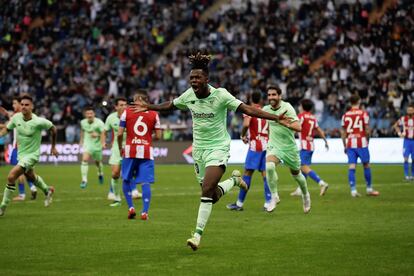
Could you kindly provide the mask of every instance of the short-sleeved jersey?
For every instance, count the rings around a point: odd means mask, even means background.
[[[105,130],[105,125],[102,120],[98,118],[94,118],[93,122],[91,123],[90,124],[86,118],[81,121],[81,129],[84,133],[83,142],[83,147],[88,149],[91,150],[102,150],[101,138],[100,137],[101,133]],[[92,137],[93,134],[97,135],[95,136],[97,137]]]
[[[403,116],[399,119],[398,123],[400,127],[401,127],[404,134],[404,137],[408,139],[414,139],[414,117],[404,116]]]
[[[297,150],[297,147],[294,135],[294,131],[274,121],[269,121],[269,137],[268,144],[277,150],[284,151]],[[285,112],[285,117],[291,118],[292,122],[299,120],[295,111],[291,104],[283,101],[281,101],[279,107],[274,110],[269,104],[262,109],[265,111],[277,115],[281,115]]]
[[[160,129],[160,122],[159,118],[158,113],[154,111],[150,111],[134,113],[130,108],[127,108],[121,116],[120,121],[120,126],[126,128],[126,137],[125,146],[124,150],[123,157],[127,158],[148,159],[153,160],[152,135],[154,130]]]
[[[306,111],[299,114],[298,117],[300,121],[301,125],[301,132],[299,132],[299,136],[300,144],[301,149],[310,151],[314,151],[314,130],[319,127],[318,122],[316,118],[312,113]]]
[[[231,138],[227,130],[227,110],[237,111],[235,110],[243,103],[234,97],[225,88],[215,88],[209,85],[210,94],[207,98],[198,99],[192,88],[187,89],[182,95],[173,101],[174,106],[180,109],[188,109],[191,111],[193,122],[193,147],[196,149],[225,149],[230,147]]]
[[[246,118],[246,117],[250,118],[250,123],[248,129],[249,147],[251,151],[255,151],[259,152],[261,151],[265,151],[266,149],[268,138],[268,121],[265,119],[258,118],[254,117],[251,117],[243,113],[243,117]],[[261,109],[260,105],[252,105],[255,107]]]
[[[369,117],[366,111],[362,110],[358,108],[352,108],[348,111],[342,116],[342,126],[346,133],[346,148],[363,148],[368,147],[368,140],[366,136],[366,130],[368,126],[369,122]]]
[[[112,149],[118,149],[118,144],[117,135],[120,124],[120,117],[119,117],[117,112],[113,112],[106,118],[105,125],[105,131],[108,132],[110,131],[112,136]],[[124,141],[126,137],[126,134],[124,131]]]
[[[41,135],[42,130],[49,130],[53,126],[52,122],[44,118],[39,117],[33,113],[31,119],[27,121],[24,120],[23,114],[20,112],[14,115],[11,119],[7,126],[8,130],[16,129],[17,138],[18,152],[19,157],[22,156],[33,155],[37,160],[40,155]]]

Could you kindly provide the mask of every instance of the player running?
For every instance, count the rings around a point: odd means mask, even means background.
[[[103,184],[103,170],[102,155],[102,151],[105,146],[105,132],[104,130],[105,126],[102,120],[95,117],[95,113],[93,107],[86,107],[84,110],[84,118],[81,122],[81,126],[80,145],[83,149],[82,161],[81,166],[81,173],[82,181],[80,185],[81,190],[87,188],[88,176],[88,162],[91,157],[94,160],[98,170],[98,179],[100,184]]]
[[[28,180],[33,182],[35,186],[39,188],[45,194],[46,198],[44,202],[45,207],[48,207],[52,202],[52,196],[54,192],[54,186],[48,186],[40,176],[34,173],[34,165],[38,162],[40,154],[41,136],[41,132],[44,130],[48,130],[51,137],[51,154],[58,156],[58,153],[55,147],[57,131],[55,126],[49,120],[39,117],[32,113],[33,109],[33,99],[28,95],[23,95],[20,100],[20,103],[22,108],[20,113],[15,114],[7,125],[7,127],[0,130],[0,136],[4,136],[9,130],[16,129],[18,148],[18,164],[11,169],[7,178],[8,183],[5,188],[2,201],[0,205],[0,216],[4,215],[6,209],[11,199],[12,195],[15,190],[15,182],[18,178],[20,176],[24,174]]]
[[[348,157],[348,162],[349,166],[348,177],[352,197],[358,197],[362,196],[357,191],[355,177],[356,165],[359,157],[364,167],[364,175],[366,182],[366,194],[369,196],[378,196],[380,192],[373,190],[371,181],[370,156],[368,146],[368,141],[370,133],[369,124],[369,117],[366,111],[360,109],[360,98],[357,94],[350,96],[351,109],[342,116],[342,123],[341,136],[345,150],[344,150]]]
[[[268,184],[267,184],[265,168],[266,152],[266,148],[268,137],[268,121],[260,118],[251,117],[247,115],[243,114],[243,127],[241,133],[241,139],[245,144],[249,144],[249,148],[245,162],[245,169],[242,178],[250,189],[251,179],[255,170],[260,171],[262,175],[264,184],[264,194],[265,200],[264,207],[265,211],[271,199],[271,195]],[[244,202],[248,191],[240,189],[237,201],[234,203],[226,205],[229,210],[242,211]],[[260,109],[262,108],[262,97],[260,92],[253,92],[251,96],[252,104],[253,107]]]
[[[320,178],[316,172],[311,169],[310,166],[312,163],[312,156],[314,152],[314,137],[315,131],[324,141],[326,150],[329,150],[328,142],[327,142],[324,131],[319,127],[318,122],[315,116],[311,113],[313,106],[313,102],[308,99],[305,99],[301,101],[300,109],[301,107],[302,111],[298,116],[301,126],[301,130],[299,133],[301,166],[301,171],[305,177],[309,176],[313,180],[320,186],[320,195],[323,196],[326,192],[328,188],[328,184]],[[291,196],[301,196],[302,194],[299,186],[295,191],[291,193]]]
[[[398,136],[404,138],[403,143],[404,172],[404,176],[407,181],[413,180],[414,174],[414,164],[413,160],[414,150],[414,103],[410,103],[406,110],[406,115],[401,117],[393,126],[394,129]],[[410,155],[412,160],[411,171],[411,176],[409,173],[409,159]]]
[[[18,96],[15,96],[12,101],[13,112],[8,113],[4,108],[0,107],[0,112],[10,120],[13,115],[21,112],[21,108],[20,99]],[[13,167],[18,164],[17,155],[18,157],[17,139],[16,128],[13,131],[13,137],[12,150],[9,156],[10,163]],[[26,197],[24,184],[26,180],[24,175],[21,175],[18,179],[18,186],[19,194],[13,198],[13,201],[24,201]],[[31,200],[36,199],[37,194],[37,190],[31,181],[26,181],[31,191]]]
[[[301,190],[304,214],[309,213],[311,209],[311,201],[307,186],[307,181],[300,169],[300,160],[299,153],[293,133],[301,131],[301,125],[294,109],[290,104],[282,100],[282,90],[276,85],[269,85],[267,88],[268,100],[270,104],[264,107],[262,110],[278,115],[286,113],[285,116],[291,120],[287,122],[283,120],[279,122],[269,122],[269,139],[267,148],[266,163],[266,173],[271,193],[272,193],[272,198],[267,208],[267,212],[272,212],[280,201],[277,188],[278,182],[278,176],[276,171],[276,167],[282,160],[285,165],[289,167],[291,173]]]
[[[122,114],[120,120],[120,124],[117,136],[119,151],[122,152],[122,142],[124,138],[124,130],[126,134],[125,146],[123,152],[122,170],[123,186],[123,190],[128,206],[128,219],[134,219],[136,214],[132,199],[132,186],[134,182],[142,184],[142,194],[143,208],[141,212],[141,220],[148,220],[148,214],[151,198],[151,186],[154,182],[154,161],[152,143],[152,134],[155,133],[155,139],[159,140],[161,136],[160,122],[158,113],[153,111],[135,112],[129,107]],[[141,104],[141,100],[147,101],[147,94],[143,91],[139,91],[133,98],[135,104]]]
[[[232,172],[232,177],[224,181],[219,182],[225,171],[229,155],[231,139],[226,127],[227,110],[240,111],[250,116],[262,118],[270,120],[288,120],[282,116],[273,115],[245,104],[233,96],[225,88],[215,88],[209,84],[209,67],[210,56],[199,51],[189,57],[192,68],[190,75],[190,83],[191,87],[184,92],[181,96],[173,100],[156,105],[144,102],[136,108],[137,111],[150,110],[172,110],[176,108],[184,110],[190,110],[193,118],[193,155],[195,172],[202,189],[201,202],[199,208],[195,233],[187,241],[187,245],[194,250],[198,249],[202,235],[212,210],[212,204],[216,203],[223,195],[230,191],[233,186],[237,186],[247,190],[247,185],[243,180],[240,172],[236,170]]]

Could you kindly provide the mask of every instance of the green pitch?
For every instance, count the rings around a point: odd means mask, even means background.
[[[119,208],[111,208],[106,198],[110,173],[109,167],[105,168],[105,185],[99,186],[94,167],[90,167],[88,189],[80,190],[80,166],[37,166],[37,172],[50,184],[55,185],[56,191],[53,204],[48,208],[43,207],[43,195],[39,193],[37,201],[13,202],[8,208],[5,216],[0,218],[0,275],[115,275],[159,274],[194,275],[238,275],[242,274],[269,275],[301,274],[306,275],[414,275],[414,183],[402,182],[402,166],[373,165],[373,186],[382,193],[379,198],[351,198],[347,182],[347,167],[338,165],[314,166],[315,170],[331,185],[325,197],[319,197],[317,184],[310,181],[309,185],[312,197],[312,212],[308,215],[303,214],[301,200],[288,195],[296,187],[286,167],[279,168],[281,202],[273,214],[263,212],[263,185],[257,174],[253,179],[252,187],[242,212],[228,211],[224,205],[236,201],[237,189],[224,197],[214,207],[199,250],[193,253],[185,244],[195,226],[200,194],[191,165],[183,166],[156,166],[157,183],[153,187],[153,196],[149,221],[127,220],[127,208],[125,202]],[[365,192],[361,166],[357,170],[357,186],[360,193]],[[3,191],[9,167],[0,167],[1,192]],[[141,201],[136,201],[137,212],[141,207]],[[230,167],[225,176],[229,176],[234,167]]]

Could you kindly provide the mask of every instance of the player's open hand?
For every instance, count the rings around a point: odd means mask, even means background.
[[[0,114],[2,114],[4,116],[9,118],[10,116],[9,112],[4,108],[5,107],[0,106]]]
[[[287,113],[287,109],[286,111],[279,115],[278,116],[278,120],[276,121],[280,121],[279,122],[285,118],[286,118],[285,115]]]
[[[50,154],[56,156],[54,157],[58,157],[59,154],[56,148],[57,147],[52,147],[50,153]]]

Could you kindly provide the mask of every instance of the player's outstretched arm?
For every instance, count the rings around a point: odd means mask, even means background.
[[[151,104],[147,102],[143,99],[141,98],[139,103],[136,102],[129,107],[136,113],[139,112],[143,112],[148,110],[161,111],[166,111],[173,110],[175,107],[172,101],[168,101],[160,104]]]
[[[254,117],[261,118],[278,122],[281,118],[284,118],[284,114],[278,116],[264,111],[260,109],[241,103],[237,109],[237,111],[243,112],[245,114]]]
[[[7,128],[5,124],[0,124],[0,137],[6,135],[8,132]]]
[[[284,117],[280,119],[278,123],[283,126],[292,130],[296,132],[300,132],[301,130],[301,125],[300,121],[293,121],[289,118],[288,117]]]
[[[4,107],[0,106],[0,114],[1,114],[6,117],[9,118],[11,118],[11,115]]]
[[[56,127],[54,126],[52,126],[49,130],[49,131],[51,138],[51,154],[57,157],[58,156],[58,152],[56,148],[57,131]]]

